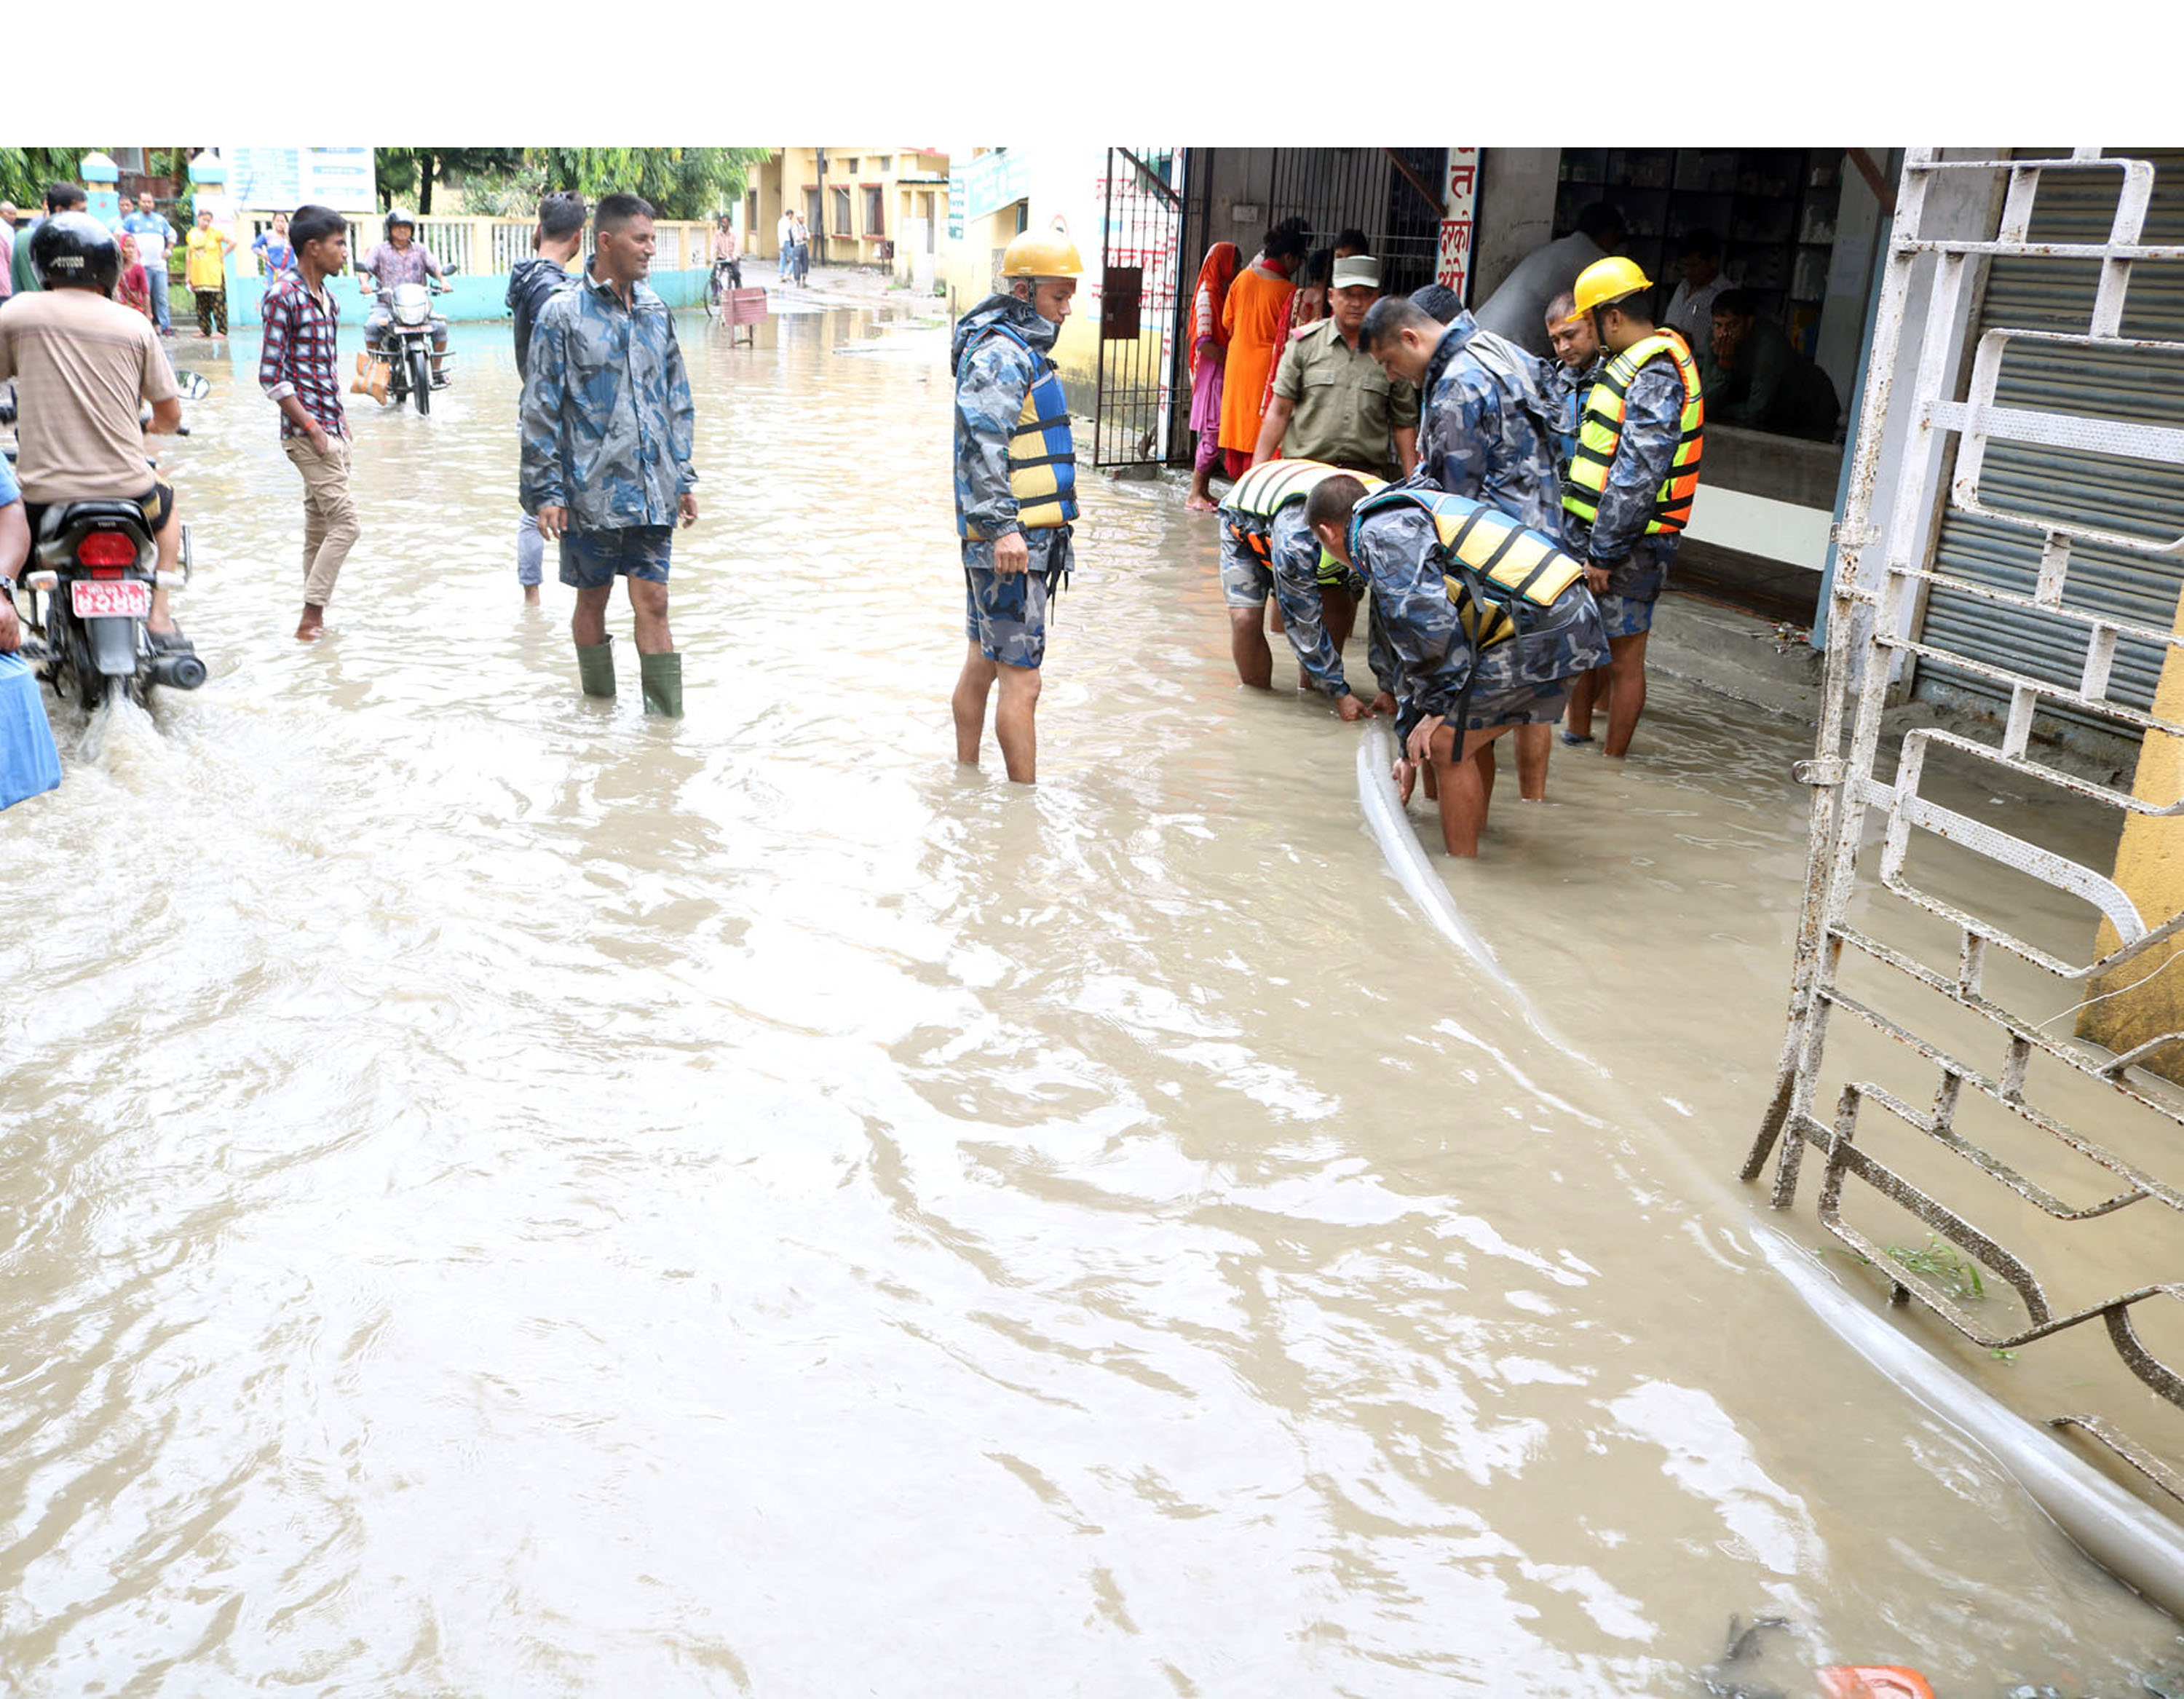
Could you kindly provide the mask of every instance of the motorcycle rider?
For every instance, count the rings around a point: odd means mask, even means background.
[[[121,268],[119,244],[104,224],[82,212],[64,212],[42,220],[30,241],[42,287],[38,292],[13,298],[0,313],[0,383],[13,376],[17,386],[19,473],[31,537],[35,539],[48,508],[81,500],[131,501],[141,508],[157,543],[159,574],[175,571],[180,554],[181,524],[173,490],[157,478],[144,454],[143,432],[172,433],[182,417],[177,382],[152,320],[109,298]],[[164,585],[155,582],[147,628],[155,650],[189,652],[192,647],[173,621]],[[140,407],[152,408],[150,423],[140,425]]]
[[[443,282],[443,274],[437,259],[415,240],[415,216],[398,205],[389,209],[383,222],[384,241],[370,248],[356,269],[359,285],[370,304],[365,327],[367,348],[375,354],[382,352],[382,334],[391,318],[393,289],[402,283],[415,283],[430,287],[427,279]],[[446,380],[442,367],[448,337],[447,321],[436,313],[430,319],[432,342],[432,380],[434,389],[445,387]]]

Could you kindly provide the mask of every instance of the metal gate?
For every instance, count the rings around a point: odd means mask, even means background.
[[[1095,196],[1101,209],[1099,351],[1094,413],[1093,465],[1102,467],[1168,462],[1177,431],[1178,358],[1181,344],[1182,292],[1195,280],[1196,269],[1182,250],[1184,151],[1176,148],[1110,147]]]
[[[1443,207],[1437,188],[1447,156],[1446,148],[1353,148],[1277,149],[1273,154],[1268,227],[1292,215],[1306,219],[1312,247],[1330,246],[1344,228],[1355,227],[1367,236],[1369,249],[1380,261],[1383,290],[1390,294],[1407,294],[1435,279]]]
[[[1997,392],[2003,403],[2184,428],[2184,370],[2159,370],[2144,354],[2064,343],[2024,349]],[[2173,480],[2118,476],[2096,456],[2048,446],[1996,443],[1984,459],[1983,483],[2021,504],[2060,485],[2103,486],[2093,499],[2117,528],[2157,538],[2184,533],[2184,486]],[[2098,279],[2085,261],[2030,254],[1992,260],[1981,296],[1980,327],[2064,328],[2086,321]],[[2045,649],[2049,632],[2039,616],[1980,598],[1936,590],[1925,610],[1925,629],[1936,646],[2064,681],[2069,670]],[[2091,545],[2073,551],[2070,584],[2073,603],[2165,628],[2184,583],[2184,561]],[[1941,524],[1936,556],[1948,573],[2003,588],[2028,588],[2037,580],[2039,536],[1972,512],[1950,511]],[[2055,174],[2042,190],[2027,236],[2032,244],[2098,242],[2108,234],[2115,206],[2114,172]],[[2184,340],[2184,268],[2148,268],[2133,279],[2121,329],[2131,338]],[[2154,188],[2142,241],[2184,243],[2184,151],[2130,150],[2155,166]],[[2141,709],[2150,706],[2164,650],[2125,639],[2118,643],[2110,687],[2115,697]],[[1921,697],[1979,699],[1999,709],[2008,694],[1988,677],[1937,660],[1921,665],[1914,688]],[[2050,707],[2058,719],[2099,727],[2101,719],[2064,702]],[[2013,150],[2014,159],[2067,150]]]
[[[2082,1391],[2053,1424],[2091,1436],[2179,1498],[2184,1482],[2141,1435],[2153,1429],[2170,1457],[2184,1452],[2184,1381],[2157,1350],[2178,1340],[2184,1256],[2184,1097],[2136,1066],[2184,1037],[2171,1032],[2116,1056],[2051,1029],[2171,961],[2184,913],[2144,913],[2105,871],[2117,826],[2182,813],[2064,772],[2031,737],[2036,719],[2064,708],[2113,726],[2184,738],[2184,724],[2157,716],[2115,666],[2124,643],[2170,659],[2183,538],[2131,523],[2136,490],[2174,486],[2184,463],[2184,430],[2095,415],[2053,387],[2033,399],[2022,378],[2059,358],[2101,362],[2114,381],[2156,382],[2184,343],[2125,335],[2146,282],[2159,296],[2184,249],[2144,241],[2154,167],[2081,148],[2065,159],[1958,162],[1916,148],[1906,156],[1838,549],[1819,742],[1798,776],[1813,788],[1810,852],[1784,1050],[1774,1096],[1742,1170],[1750,1182],[1774,1158],[1774,1203],[1791,1206],[1808,1152],[1819,1161],[1819,1220],[1907,1297],[1998,1357],[2032,1346]],[[2008,707],[1990,738],[1918,728],[1904,734],[1888,781],[1876,770],[1892,666],[1905,655],[1978,678]],[[1958,309],[1984,264],[2070,267],[2085,315],[2076,326],[1979,323],[1966,400],[1947,382],[1962,337]],[[1912,540],[1938,499],[1950,524],[1974,516],[2031,557],[2028,582],[1972,576],[1947,557],[1911,559]],[[1936,183],[1969,172],[2007,187],[1986,239],[1941,239],[1921,228]],[[2038,630],[2037,666],[1978,646],[1975,622],[1911,624],[1919,598],[1947,596]],[[1912,395],[1891,394],[1914,270],[1933,276]],[[1903,471],[1886,526],[1874,524],[1882,425],[1893,409],[1907,425]],[[2035,241],[2048,192],[2079,209],[2104,195],[2103,227],[2062,242]],[[2130,602],[2082,593],[2081,551],[2143,593]],[[1956,459],[1945,492],[1917,475],[1953,437]],[[2088,811],[2107,836],[2065,832],[2066,816]],[[2019,470],[2036,460],[2071,475],[2030,479]],[[2049,799],[2009,807],[1997,787]]]

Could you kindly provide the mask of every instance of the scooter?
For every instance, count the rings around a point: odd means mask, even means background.
[[[207,678],[203,661],[190,649],[161,649],[148,628],[155,584],[175,589],[187,582],[194,555],[190,527],[182,522],[178,571],[161,575],[157,570],[158,544],[143,510],[133,501],[86,500],[56,504],[47,510],[33,544],[33,562],[21,575],[21,587],[30,596],[22,652],[58,695],[74,694],[86,710],[96,710],[119,691],[143,704],[154,684],[193,691]],[[209,392],[203,378],[187,373],[180,380],[183,393],[194,399]],[[0,423],[12,421],[13,408],[0,409]]]
[[[431,294],[448,292],[448,286],[443,282],[429,287],[415,283],[397,284],[388,298],[389,319],[382,328],[378,348],[358,355],[358,378],[353,387],[382,402],[391,400],[398,409],[406,398],[413,400],[420,416],[429,415],[435,353],[432,339]],[[436,356],[443,365],[456,357],[450,352]],[[456,269],[452,265],[443,268],[448,276]]]

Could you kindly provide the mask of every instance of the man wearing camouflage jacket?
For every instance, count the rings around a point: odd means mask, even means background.
[[[955,377],[954,465],[956,515],[966,582],[967,654],[951,699],[958,760],[973,766],[979,761],[989,694],[1000,684],[994,727],[1010,781],[1036,783],[1035,713],[1044,659],[1047,606],[1071,570],[1071,521],[1076,515],[1073,448],[1067,409],[1050,352],[1069,309],[1082,265],[1072,243],[1050,232],[1025,231],[1011,242],[1000,267],[1004,287],[964,315],[950,351]]]
[[[1397,663],[1397,733],[1401,752],[1396,777],[1407,802],[1416,769],[1430,765],[1446,849],[1452,856],[1475,856],[1494,783],[1493,743],[1506,732],[1516,741],[1520,794],[1527,800],[1545,800],[1549,740],[1574,680],[1607,659],[1607,647],[1593,598],[1580,582],[1526,619],[1522,632],[1481,649],[1472,643],[1450,583],[1451,558],[1432,518],[1412,504],[1365,512],[1352,532],[1352,510],[1366,493],[1355,479],[1334,476],[1316,487],[1303,515],[1323,547],[1369,582],[1377,623]],[[1390,487],[1424,490],[1415,478]]]
[[[652,208],[636,195],[610,194],[599,199],[594,218],[594,255],[579,284],[554,295],[538,309],[528,353],[521,411],[521,501],[546,540],[560,542],[560,580],[578,592],[572,629],[585,694],[612,697],[616,681],[604,615],[616,576],[628,584],[646,711],[678,717],[682,711],[681,657],[674,651],[667,617],[667,586],[673,526],[696,521],[693,398],[668,307],[645,281],[655,248]]]

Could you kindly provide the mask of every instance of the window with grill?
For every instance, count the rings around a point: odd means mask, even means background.
[[[848,187],[835,187],[831,191],[834,217],[834,231],[838,237],[852,237],[850,194]]]
[[[885,226],[883,210],[884,189],[880,186],[867,186],[865,189],[865,234],[872,237],[883,234]]]

